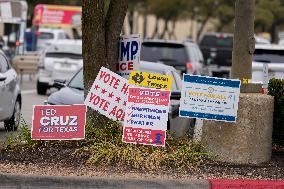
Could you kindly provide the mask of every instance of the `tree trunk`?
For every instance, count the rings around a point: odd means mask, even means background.
[[[207,17],[201,22],[201,26],[198,31],[197,34],[197,40],[199,40],[202,33],[207,23],[211,16],[211,14],[207,15]]]
[[[158,32],[159,21],[159,17],[156,17],[156,21],[154,30],[152,36],[152,38],[155,38],[157,36]]]
[[[133,34],[134,22],[134,11],[132,10],[133,11],[129,11],[128,15],[128,19],[130,30],[130,34]]]
[[[175,29],[176,24],[176,20],[174,20],[176,19],[172,20],[172,27],[170,32],[169,33],[169,38],[175,40],[176,40]]]
[[[254,52],[255,41],[254,36],[254,18],[255,4],[255,0],[236,0],[235,9],[235,24],[234,33],[233,48],[232,65],[231,78],[238,78],[242,80],[245,79],[252,79],[252,56]]]
[[[277,39],[276,32],[276,24],[274,23],[272,23],[271,28],[270,26],[269,32],[271,36],[271,41],[272,43],[276,43]]]
[[[165,22],[164,28],[162,33],[160,37],[162,39],[164,39],[165,35],[168,31],[168,21],[170,20],[166,19]]]
[[[144,12],[143,19],[143,38],[144,40],[147,36],[147,29],[148,29],[147,25],[148,19],[146,14]]]
[[[92,85],[99,71],[102,66],[109,68],[114,71],[116,70],[116,66],[118,62],[118,44],[119,38],[123,24],[127,9],[127,0],[111,0],[106,15],[104,9],[105,7],[104,0],[83,0],[82,5],[82,27],[83,59],[84,63],[83,67],[84,71],[84,94],[86,98],[88,92]],[[103,116],[93,111],[88,111],[88,118],[97,117],[94,124],[101,125],[104,121],[108,120]]]

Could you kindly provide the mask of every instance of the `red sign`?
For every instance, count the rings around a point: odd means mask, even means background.
[[[130,143],[138,143],[146,145],[163,146],[165,145],[166,133],[166,131],[161,130],[157,130],[138,128],[128,127],[124,127],[123,132],[123,142]]]
[[[163,91],[158,89],[146,88],[138,88],[140,87],[134,88],[134,87],[129,90],[128,102],[140,103],[144,104],[161,105],[168,106],[170,101],[170,91]]]
[[[54,106],[50,105],[40,105],[38,106],[34,106],[33,117],[33,123],[31,131],[32,139],[35,140],[77,140],[85,138],[85,132],[86,110],[86,105],[58,105]]]
[[[68,27],[80,25],[81,23],[82,8],[77,6],[72,6],[52,5],[39,4],[35,7],[34,14],[33,24],[38,26],[57,27]]]

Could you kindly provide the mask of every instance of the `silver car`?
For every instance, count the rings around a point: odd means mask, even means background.
[[[83,66],[82,49],[82,40],[60,40],[50,46],[46,51],[39,65],[38,77],[37,82],[37,93],[41,95],[45,95],[48,89],[52,87],[54,80],[59,80],[57,79],[65,80],[69,81],[76,72]]]
[[[16,72],[11,66],[9,63],[7,58],[1,50],[0,53],[0,121],[4,121],[4,126],[7,131],[16,131],[20,123],[21,101],[22,101],[19,84],[18,83],[18,77]]]
[[[269,79],[274,78],[280,79],[284,79],[284,47],[279,45],[275,45],[274,44],[270,45],[256,45],[255,48],[252,65],[252,82],[257,83],[262,83],[263,81],[263,64],[268,64],[268,75]]]

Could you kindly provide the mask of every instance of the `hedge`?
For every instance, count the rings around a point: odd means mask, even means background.
[[[280,79],[276,79],[274,78],[269,81],[268,90],[268,94],[272,96],[274,96],[274,104],[273,123],[273,139],[274,143],[280,144],[284,145],[284,80]]]

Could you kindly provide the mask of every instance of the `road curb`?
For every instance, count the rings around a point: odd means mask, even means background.
[[[39,189],[37,188],[46,189],[66,189],[64,188],[72,189],[145,189],[143,188],[152,189],[209,189],[211,184],[206,180],[175,180],[149,179],[126,179],[106,177],[102,178],[98,177],[88,177],[66,176],[62,177],[48,176],[20,175],[6,174],[0,173],[0,189]]]
[[[211,189],[254,189],[277,189],[284,189],[284,180],[237,180],[219,179],[211,179],[213,180],[209,180]]]

